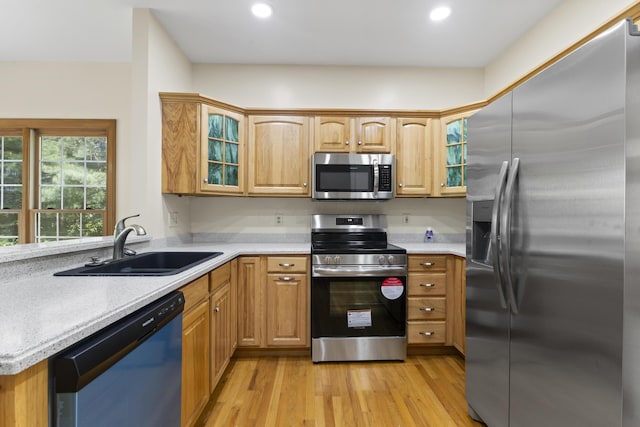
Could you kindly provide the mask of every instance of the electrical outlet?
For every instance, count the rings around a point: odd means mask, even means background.
[[[284,215],[280,213],[277,213],[276,212],[274,222],[275,220],[275,225],[282,226],[280,225],[284,225]]]
[[[178,226],[179,220],[179,213],[176,211],[170,211],[168,214],[168,225],[170,228],[174,228]]]
[[[405,214],[402,214],[402,224],[409,224],[409,216],[411,216],[407,213],[403,213]]]

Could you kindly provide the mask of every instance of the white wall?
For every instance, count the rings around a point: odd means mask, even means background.
[[[484,98],[489,98],[515,82],[536,68],[571,46],[617,15],[637,2],[626,0],[566,0],[528,32],[519,40],[485,68],[485,80]]]
[[[483,100],[484,73],[482,69],[476,68],[460,69],[367,67],[284,66],[194,64],[194,90],[212,98],[245,108],[314,108],[441,110]]]
[[[427,227],[432,227],[436,234],[459,234],[464,233],[466,214],[464,198],[435,199],[396,199],[384,202],[348,202],[344,201],[326,202],[314,202],[309,199],[291,198],[197,198],[192,201],[192,233],[233,233],[270,234],[310,234],[310,216],[315,213],[332,214],[351,214],[374,213],[387,214],[390,235],[411,235],[418,239],[422,238]],[[284,226],[275,226],[275,213],[284,214]],[[409,224],[402,224],[402,214],[409,214]]]
[[[132,137],[128,156],[121,165],[128,175],[129,186],[135,187],[128,204],[133,211],[142,213],[140,221],[154,237],[170,237],[182,235],[190,232],[190,198],[181,198],[161,195],[161,166],[162,130],[161,106],[158,92],[163,91],[192,92],[192,76],[191,63],[148,9],[134,9],[133,14],[133,50],[131,91],[132,95]],[[179,212],[179,225],[175,228],[169,228],[167,216],[169,211]]]

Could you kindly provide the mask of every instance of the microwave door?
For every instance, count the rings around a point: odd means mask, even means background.
[[[386,154],[366,154],[320,153],[315,153],[313,157],[313,198],[319,200],[384,200],[393,198],[393,170],[394,156]]]

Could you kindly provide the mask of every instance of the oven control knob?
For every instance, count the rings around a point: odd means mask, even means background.
[[[395,259],[393,255],[389,255],[387,259],[389,265],[390,265],[394,264],[395,260]]]
[[[384,256],[380,255],[378,259],[378,261],[380,265],[384,265],[386,262],[386,258]]]
[[[341,262],[341,257],[339,256],[335,256],[334,259],[334,264],[340,264]]]
[[[329,256],[325,256],[324,259],[324,263],[327,264],[332,264],[332,257]]]

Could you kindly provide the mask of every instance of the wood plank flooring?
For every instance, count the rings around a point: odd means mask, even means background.
[[[483,426],[467,416],[467,406],[464,394],[464,359],[454,355],[432,355],[428,356],[411,356],[404,362],[312,363],[309,357],[257,357],[233,359],[199,422],[197,427],[310,426],[357,426],[446,427]]]

